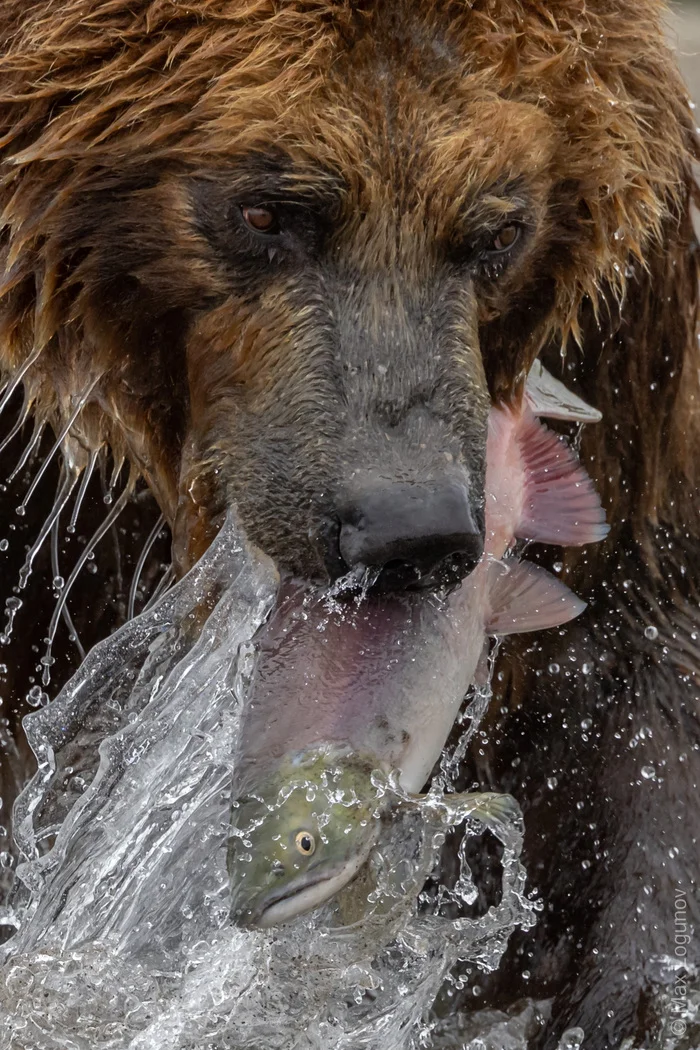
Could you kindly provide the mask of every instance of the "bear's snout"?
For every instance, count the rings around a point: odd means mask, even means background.
[[[484,542],[483,510],[470,493],[467,477],[444,474],[424,481],[397,482],[366,475],[355,479],[339,500],[336,529],[331,531],[331,543],[337,541],[337,551],[330,550],[329,566],[343,569],[368,568],[382,571],[382,583],[396,589],[411,586],[455,581],[470,572],[482,555]]]

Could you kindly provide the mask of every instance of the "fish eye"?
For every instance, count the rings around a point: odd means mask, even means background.
[[[305,856],[311,856],[315,851],[316,846],[315,837],[309,831],[299,831],[295,838],[295,846],[300,853]]]

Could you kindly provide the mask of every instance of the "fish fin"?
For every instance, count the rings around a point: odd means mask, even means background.
[[[547,543],[578,546],[602,540],[609,530],[599,497],[589,476],[565,441],[538,421],[528,410],[518,428],[517,439],[525,475],[521,516],[514,533],[518,538]]]
[[[477,818],[488,824],[495,820],[501,823],[522,822],[522,812],[517,802],[511,795],[494,792],[470,792],[446,795],[446,801],[457,804],[461,808],[465,809],[465,818]]]
[[[486,633],[496,635],[507,635],[551,628],[567,622],[580,614],[586,606],[566,585],[546,570],[529,562],[510,560],[504,562],[493,561],[489,567],[489,614],[486,625]]]
[[[589,405],[566,387],[562,382],[551,375],[537,358],[533,364],[527,378],[525,388],[525,396],[534,413],[539,416],[584,423],[599,422],[602,418],[601,412]]]
[[[522,814],[519,804],[511,795],[497,792],[481,791],[477,792],[446,793],[440,796],[424,793],[405,796],[404,803],[419,805],[432,803],[440,811],[447,807],[450,814],[458,816],[463,820],[471,818],[479,819],[486,825],[496,822],[509,823],[522,820]]]

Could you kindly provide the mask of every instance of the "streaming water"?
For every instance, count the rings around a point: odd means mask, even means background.
[[[240,709],[246,698],[256,655],[252,638],[274,602],[278,582],[272,566],[247,547],[230,518],[203,560],[151,608],[93,650],[56,700],[26,718],[26,731],[40,768],[15,807],[15,833],[22,856],[11,900],[1,919],[16,930],[0,952],[0,1049],[13,1050],[393,1050],[423,1047],[523,1047],[547,1004],[525,1004],[513,1018],[492,1012],[442,1022],[429,1014],[436,995],[458,960],[489,971],[497,965],[512,929],[533,923],[537,905],[525,895],[520,819],[476,818],[469,805],[434,791],[421,806],[405,806],[387,827],[363,877],[318,911],[276,930],[251,932],[232,926],[226,861],[232,768]],[[454,885],[420,895],[446,834],[458,826],[475,835],[485,824],[502,844],[502,893],[484,914],[469,909],[477,895],[465,860]]]
[[[37,450],[40,444],[46,425],[40,422],[35,422],[31,438],[25,447],[16,465],[7,478],[7,483],[10,484],[15,480]],[[17,513],[22,517],[25,513],[25,509],[21,504],[17,509]]]

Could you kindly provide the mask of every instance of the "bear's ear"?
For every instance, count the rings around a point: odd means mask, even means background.
[[[580,345],[569,342],[563,379],[574,382],[577,392],[602,412],[602,422],[584,429],[581,459],[596,482],[612,531],[604,548],[611,550],[626,538],[637,541],[651,554],[659,528],[697,537],[700,524],[696,493],[700,478],[700,387],[699,300],[700,252],[693,223],[700,192],[688,162],[684,190],[677,211],[665,220],[660,238],[649,245],[642,264],[633,260],[628,264],[624,294],[620,300],[608,289],[596,312],[584,301],[580,316]],[[545,357],[556,370],[557,351]]]

